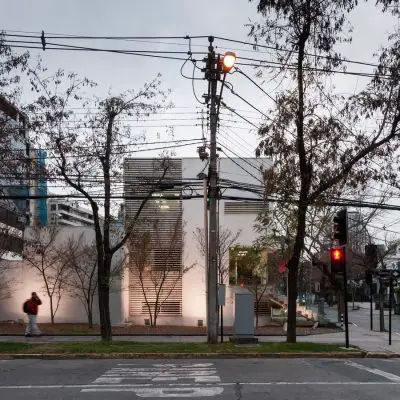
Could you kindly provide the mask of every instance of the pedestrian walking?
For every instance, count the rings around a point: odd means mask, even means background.
[[[40,336],[42,333],[38,327],[37,322],[38,306],[42,304],[41,299],[37,296],[36,292],[32,292],[31,298],[25,301],[23,306],[23,310],[28,316],[28,324],[25,331],[25,336],[28,337],[35,335]]]

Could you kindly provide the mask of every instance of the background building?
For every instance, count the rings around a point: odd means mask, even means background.
[[[46,226],[48,223],[47,198],[46,197],[48,193],[47,189],[46,166],[46,152],[42,149],[31,149],[30,153],[31,167],[29,172],[30,182],[30,195],[34,196],[38,196],[38,198],[30,199],[30,207],[29,218],[31,226]]]
[[[23,234],[24,228],[29,222],[29,178],[28,174],[29,158],[29,140],[27,130],[27,117],[22,113],[10,102],[4,97],[0,95],[0,258],[7,258],[22,254],[23,242]]]
[[[55,225],[74,226],[94,226],[93,217],[93,212],[90,210],[79,206],[77,202],[74,202],[67,199],[57,198],[52,198],[47,200],[47,206],[48,218],[49,224]]]

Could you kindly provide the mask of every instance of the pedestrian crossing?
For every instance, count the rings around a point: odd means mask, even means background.
[[[143,364],[127,363],[118,364],[104,373],[91,383],[96,387],[88,387],[81,390],[81,392],[131,392],[135,393],[137,397],[160,398],[165,397],[186,398],[203,397],[211,397],[222,393],[224,389],[221,384],[221,380],[214,363],[195,363],[155,363],[145,367]]]

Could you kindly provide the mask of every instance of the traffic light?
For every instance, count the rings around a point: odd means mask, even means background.
[[[339,245],[343,245],[347,244],[347,211],[346,209],[342,209],[337,213],[333,219],[333,239],[338,240],[339,244]]]
[[[342,273],[344,272],[345,264],[345,253],[344,248],[340,247],[334,247],[336,248],[331,248],[330,254],[331,262],[331,272],[336,273]]]
[[[372,271],[368,270],[366,270],[365,275],[365,280],[367,285],[372,285],[373,280]]]
[[[369,244],[365,246],[365,255],[366,267],[370,269],[370,270],[374,270],[377,268],[378,264],[378,250],[377,245],[373,244]]]

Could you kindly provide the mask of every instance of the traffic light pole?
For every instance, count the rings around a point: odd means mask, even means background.
[[[217,288],[218,282],[217,277],[218,273],[217,268],[217,201],[218,193],[217,182],[218,178],[217,169],[216,135],[218,119],[217,110],[217,84],[218,78],[216,64],[216,57],[213,45],[212,45],[214,38],[210,36],[209,41],[207,69],[210,91],[210,154],[209,177],[209,193],[210,197],[209,216],[209,263],[208,286],[208,316],[207,337],[208,343],[218,344],[218,317]]]
[[[343,284],[344,290],[344,304],[345,334],[345,347],[349,349],[349,331],[348,312],[347,283],[347,273],[346,252],[346,246],[343,247],[344,255],[344,265],[343,274],[344,286]]]
[[[373,331],[373,283],[371,278],[370,289],[370,330]]]
[[[389,300],[389,345],[393,344],[392,343],[392,311],[393,303],[392,305],[393,289],[393,279],[391,274],[390,276],[390,282],[389,295],[390,299]]]

